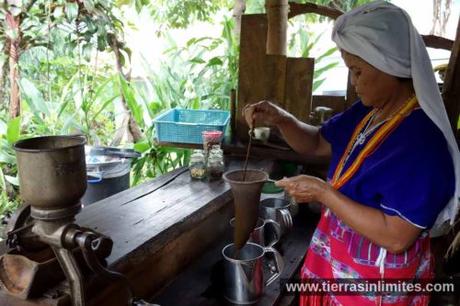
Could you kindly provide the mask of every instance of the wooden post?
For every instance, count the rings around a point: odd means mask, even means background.
[[[245,12],[246,8],[246,0],[236,0],[233,9],[233,17],[235,21],[235,25],[234,32],[237,38],[238,37],[239,38],[241,30],[241,17],[244,12]]]
[[[289,9],[288,0],[266,0],[266,10],[268,21],[267,44],[267,55],[286,55],[287,49],[287,27],[288,13]]]
[[[457,128],[457,123],[459,119],[460,107],[459,98],[460,100],[460,18],[458,22],[457,32],[453,47],[452,46],[451,54],[444,82],[442,94],[448,116],[455,135]]]

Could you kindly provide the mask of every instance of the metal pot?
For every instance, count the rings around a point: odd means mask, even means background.
[[[22,140],[15,143],[14,148],[16,152],[21,196],[24,201],[32,206],[32,210],[47,211],[65,210],[72,208],[79,207],[79,201],[85,192],[87,186],[86,179],[86,170],[84,146],[86,142],[84,138],[77,136],[47,136]]]

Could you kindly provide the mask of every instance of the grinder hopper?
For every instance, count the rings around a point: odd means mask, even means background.
[[[84,147],[85,139],[78,136],[45,136],[21,140],[14,145],[17,157],[21,196],[24,202],[32,206],[31,213],[33,218],[51,220],[74,216],[81,208],[80,199],[86,191],[86,169]]]

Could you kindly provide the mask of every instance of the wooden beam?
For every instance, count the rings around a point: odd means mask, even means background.
[[[314,13],[323,16],[328,17],[335,20],[345,12],[338,9],[333,8],[326,6],[319,5],[312,3],[301,3],[289,2],[289,11],[288,18],[292,18],[299,15],[309,13]],[[454,42],[451,40],[446,38],[433,35],[421,35],[427,47],[449,50],[451,50]]]
[[[289,7],[288,0],[266,0],[266,11],[268,22],[267,43],[266,47],[267,55],[286,55],[287,51],[287,24]]]
[[[309,13],[313,13],[328,17],[334,19],[338,18],[339,16],[343,14],[343,11],[333,8],[312,3],[301,3],[289,2],[289,10],[288,19],[302,14]]]
[[[454,41],[446,38],[433,35],[422,35],[422,37],[427,47],[435,48],[439,49],[452,50],[453,44],[454,46]]]
[[[454,133],[457,131],[457,123],[459,118],[460,110],[460,105],[459,101],[460,97],[460,20],[459,18],[457,29],[456,38],[452,50],[444,81],[443,90],[442,94],[449,120]]]

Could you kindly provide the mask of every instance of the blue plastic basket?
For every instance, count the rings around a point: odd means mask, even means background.
[[[200,110],[180,109],[174,108],[156,117],[153,121],[156,132],[156,140],[159,142],[201,144],[202,142],[202,132],[213,130],[222,131],[224,133],[230,119],[230,115],[229,111],[213,110]]]

